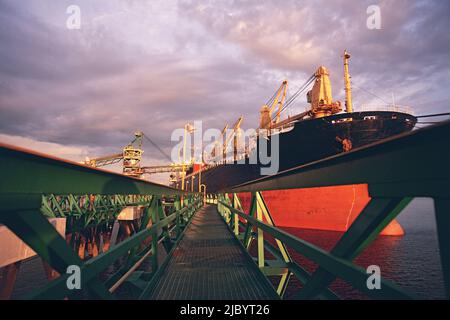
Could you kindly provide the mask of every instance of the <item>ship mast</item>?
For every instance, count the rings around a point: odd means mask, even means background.
[[[343,59],[344,57],[344,75],[345,89],[346,99],[345,104],[346,108],[346,112],[350,113],[353,112],[352,99],[351,85],[350,81],[349,68],[349,60],[351,56],[345,49]]]

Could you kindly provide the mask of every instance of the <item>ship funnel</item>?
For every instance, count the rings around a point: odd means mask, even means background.
[[[346,112],[350,113],[353,112],[352,99],[351,85],[350,81],[349,68],[349,60],[351,56],[345,49],[343,59],[344,57],[344,75],[345,91],[346,99],[345,104],[346,108]]]

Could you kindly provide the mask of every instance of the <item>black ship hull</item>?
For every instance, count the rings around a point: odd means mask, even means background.
[[[303,120],[294,123],[292,128],[288,131],[279,133],[279,165],[278,172],[282,171],[343,152],[343,140],[351,141],[352,149],[367,145],[405,132],[412,131],[417,121],[415,117],[406,113],[386,111],[366,111],[364,112],[344,113],[320,118]],[[261,177],[261,167],[268,167],[257,164],[249,164],[248,157],[245,164],[240,163],[219,164],[203,170],[201,176],[201,184],[205,184],[207,192],[216,192]],[[188,173],[185,181],[187,190],[199,191],[198,172]],[[175,187],[181,188],[181,181],[177,181]]]

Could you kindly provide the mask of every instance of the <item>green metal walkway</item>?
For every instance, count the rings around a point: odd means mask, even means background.
[[[272,286],[259,270],[257,266],[243,249],[236,238],[228,229],[225,223],[217,212],[216,206],[205,206],[196,213],[178,246],[174,251],[167,264],[161,271],[149,299],[163,300],[168,299],[174,300],[183,299],[189,300],[224,299],[230,300],[245,299],[251,300],[279,299]]]

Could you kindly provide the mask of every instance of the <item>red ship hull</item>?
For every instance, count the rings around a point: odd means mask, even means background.
[[[268,191],[262,192],[264,199],[277,226],[282,227],[313,229],[346,232],[353,222],[370,200],[367,185],[363,184],[356,184],[354,185],[338,186],[315,188]],[[380,233],[383,235],[400,236],[404,234],[404,230],[395,219]],[[244,210],[248,212],[250,205],[250,193],[240,193],[239,197]]]

